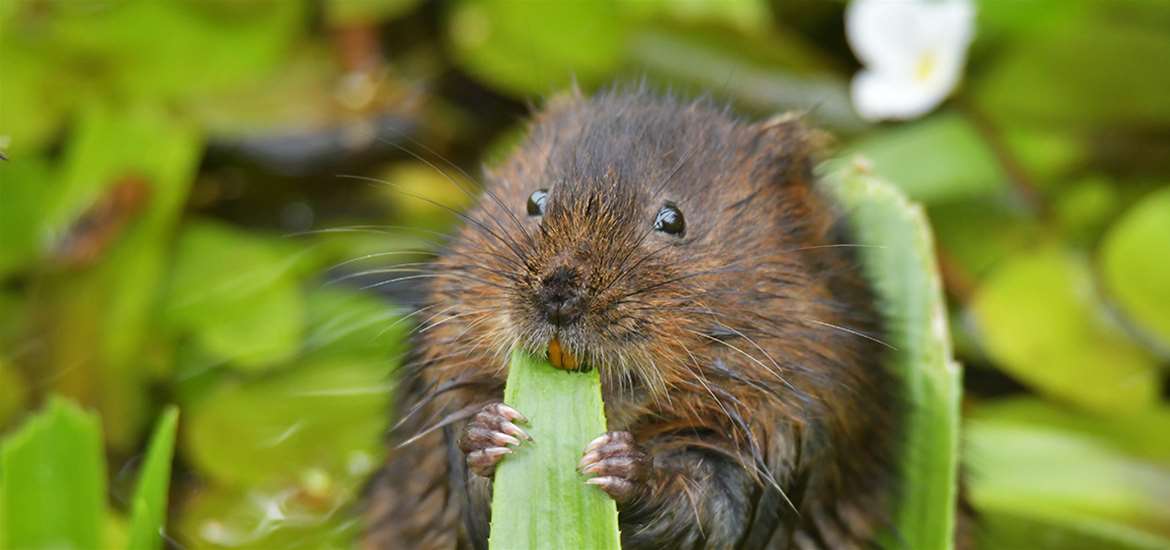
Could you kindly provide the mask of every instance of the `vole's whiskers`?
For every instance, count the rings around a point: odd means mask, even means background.
[[[487,186],[480,184],[479,187],[483,194],[500,207],[509,217],[530,244],[534,241],[524,224],[517,217],[509,206]],[[476,198],[473,192],[455,178],[452,177],[433,163],[412,151],[396,143],[386,142],[422,162],[439,173],[450,182],[455,185],[473,202]],[[406,135],[400,135],[403,139],[431,154],[459,172],[468,181],[477,181],[461,167],[422,143]],[[495,224],[506,234],[506,229],[493,217]]]
[[[810,318],[806,318],[805,321],[866,339],[873,342],[881,345],[891,350],[897,351],[897,348],[881,339],[857,330],[815,319]]]
[[[779,370],[770,367],[752,355],[732,344],[701,331],[686,329],[690,332],[717,344],[726,347],[747,358],[766,372],[770,373],[775,377],[783,384],[793,390],[799,392],[791,383],[787,381]]]
[[[522,265],[526,259],[526,253],[517,247],[513,240],[504,237],[482,222],[460,211],[423,196],[396,189],[402,194],[443,209],[453,214],[467,224],[476,226],[497,242],[507,248],[512,254],[518,265]],[[393,187],[394,183],[376,178],[365,176],[341,174],[339,178],[354,179]]]
[[[483,403],[472,403],[455,412],[448,414],[437,422],[421,430],[417,433],[401,443],[395,448],[398,449],[408,446],[429,434],[448,425],[465,420],[475,415],[483,405]]]

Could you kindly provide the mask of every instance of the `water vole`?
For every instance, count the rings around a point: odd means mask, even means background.
[[[369,493],[367,546],[371,548],[486,548],[491,474],[513,445],[526,445],[522,413],[500,405],[508,351],[516,345],[544,354],[552,343],[557,360],[590,364],[600,369],[610,432],[581,453],[589,481],[618,501],[624,548],[869,548],[888,525],[896,473],[894,462],[902,415],[897,383],[882,366],[884,344],[873,301],[831,207],[814,190],[812,134],[794,117],[748,124],[705,101],[686,102],[637,91],[615,91],[586,99],[575,93],[557,97],[535,118],[526,142],[500,167],[487,171],[483,196],[432,268],[416,353],[399,382],[398,417],[387,462]]]

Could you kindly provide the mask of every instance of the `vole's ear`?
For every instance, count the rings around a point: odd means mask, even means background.
[[[830,140],[827,134],[810,128],[805,124],[803,113],[788,112],[752,125],[752,141],[757,160],[765,170],[773,175],[778,182],[786,184],[807,184],[813,181],[812,171],[822,150],[826,149]]]

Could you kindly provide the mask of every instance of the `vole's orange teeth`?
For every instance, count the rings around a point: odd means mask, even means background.
[[[576,370],[579,366],[577,359],[569,352],[562,347],[558,339],[555,337],[549,341],[548,350],[548,358],[551,364],[558,368],[566,370]]]

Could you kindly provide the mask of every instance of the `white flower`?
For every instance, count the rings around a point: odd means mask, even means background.
[[[855,0],[846,8],[846,39],[864,67],[852,81],[852,100],[859,114],[868,119],[908,119],[924,115],[942,102],[960,80],[968,47],[974,35],[974,8],[970,0]]]

